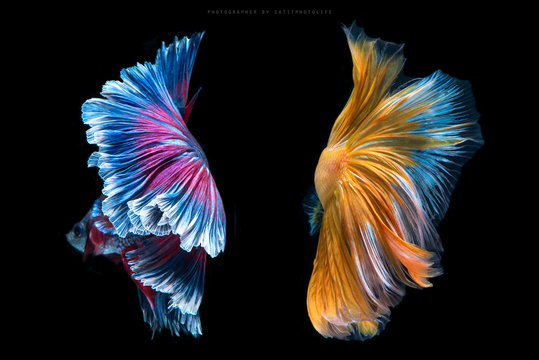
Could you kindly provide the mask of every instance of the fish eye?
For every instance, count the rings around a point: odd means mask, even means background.
[[[82,230],[83,230],[81,225],[79,224],[77,224],[74,228],[73,230],[74,234],[78,239],[79,236],[80,238],[82,234]]]

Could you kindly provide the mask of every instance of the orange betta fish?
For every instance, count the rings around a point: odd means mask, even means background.
[[[462,166],[483,143],[470,85],[438,71],[426,78],[404,81],[401,71],[404,63],[403,46],[367,37],[363,30],[354,25],[344,28],[352,56],[354,88],[346,105],[334,123],[327,146],[322,152],[315,173],[315,193],[304,203],[311,225],[311,235],[319,231],[319,242],[307,296],[308,313],[314,327],[324,337],[365,340],[379,334],[389,319],[390,309],[400,302],[407,286],[421,288],[432,286],[428,279],[441,274],[439,258],[442,247],[436,227],[448,208],[450,197]]]

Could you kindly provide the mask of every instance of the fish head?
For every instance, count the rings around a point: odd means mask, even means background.
[[[334,146],[325,148],[321,154],[318,164],[315,171],[315,188],[321,203],[324,208],[333,195],[341,178],[341,174],[346,167],[348,160],[348,150],[343,146]]]
[[[66,234],[66,238],[69,244],[77,250],[82,253],[84,252],[86,245],[88,237],[87,221],[82,220],[82,221],[76,223],[70,231]]]

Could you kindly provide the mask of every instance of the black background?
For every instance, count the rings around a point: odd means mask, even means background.
[[[499,9],[444,4],[427,7],[354,5],[343,9],[335,6],[295,7],[221,7],[147,6],[130,10],[86,5],[73,9],[47,6],[34,24],[34,40],[38,45],[45,106],[47,147],[41,179],[48,189],[41,194],[47,226],[40,233],[39,286],[39,302],[31,297],[28,313],[41,329],[31,334],[21,329],[20,336],[44,348],[63,352],[69,344],[81,350],[120,350],[132,355],[146,349],[188,357],[192,354],[239,355],[290,354],[372,356],[465,353],[485,354],[506,346],[513,331],[506,321],[514,315],[504,301],[504,268],[498,264],[503,236],[499,206],[506,194],[491,195],[499,182],[495,165],[507,159],[500,149],[502,128],[497,85],[503,55],[496,51],[503,32],[509,37],[510,14]],[[423,290],[409,289],[401,304],[392,310],[391,321],[380,335],[366,342],[346,342],[322,338],[311,326],[305,306],[307,288],[318,240],[307,235],[309,229],[301,204],[306,193],[313,184],[314,170],[332,125],[352,90],[350,54],[341,24],[350,25],[354,20],[372,37],[405,44],[405,75],[422,78],[439,69],[457,78],[471,81],[485,144],[463,169],[447,214],[439,228],[445,251],[441,260],[445,273],[432,281],[435,287]],[[227,245],[224,253],[208,262],[204,297],[200,310],[204,335],[198,340],[186,335],[177,340],[165,333],[151,338],[151,332],[142,319],[134,285],[120,267],[99,258],[83,260],[65,241],[64,234],[81,219],[101,191],[101,182],[95,169],[86,167],[87,158],[95,148],[87,144],[79,109],[86,99],[98,96],[105,81],[119,79],[120,69],[153,59],[160,44],[197,31],[206,31],[198,53],[191,81],[191,91],[202,88],[188,126],[203,147],[224,203],[227,216]],[[331,10],[329,15],[275,14],[274,10],[308,9]],[[208,10],[256,9],[255,15],[209,14]]]

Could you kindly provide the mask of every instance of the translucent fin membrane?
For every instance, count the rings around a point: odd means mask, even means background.
[[[314,190],[307,195],[304,201],[303,205],[305,213],[307,214],[310,225],[310,235],[312,236],[319,232],[321,223],[323,218],[324,210],[319,198]]]
[[[366,339],[379,333],[389,318],[390,308],[400,302],[406,286],[421,287],[431,286],[428,279],[441,273],[438,259],[442,247],[435,227],[445,214],[453,188],[462,166],[482,144],[482,140],[469,84],[452,78],[438,71],[426,78],[413,81],[395,90],[394,84],[404,63],[402,46],[368,38],[362,30],[353,25],[345,29],[353,60],[354,88],[348,102],[334,124],[327,147],[322,154],[315,175],[317,192],[324,209],[317,252],[307,298],[309,315],[317,331],[327,337]]]
[[[177,308],[169,308],[170,297],[168,294],[156,293],[154,308],[153,310],[146,297],[139,288],[138,290],[139,300],[143,315],[143,319],[150,327],[154,335],[161,332],[163,329],[167,329],[175,336],[180,337],[181,332],[192,334],[195,337],[202,335],[201,324],[199,314],[189,314],[183,313]]]

